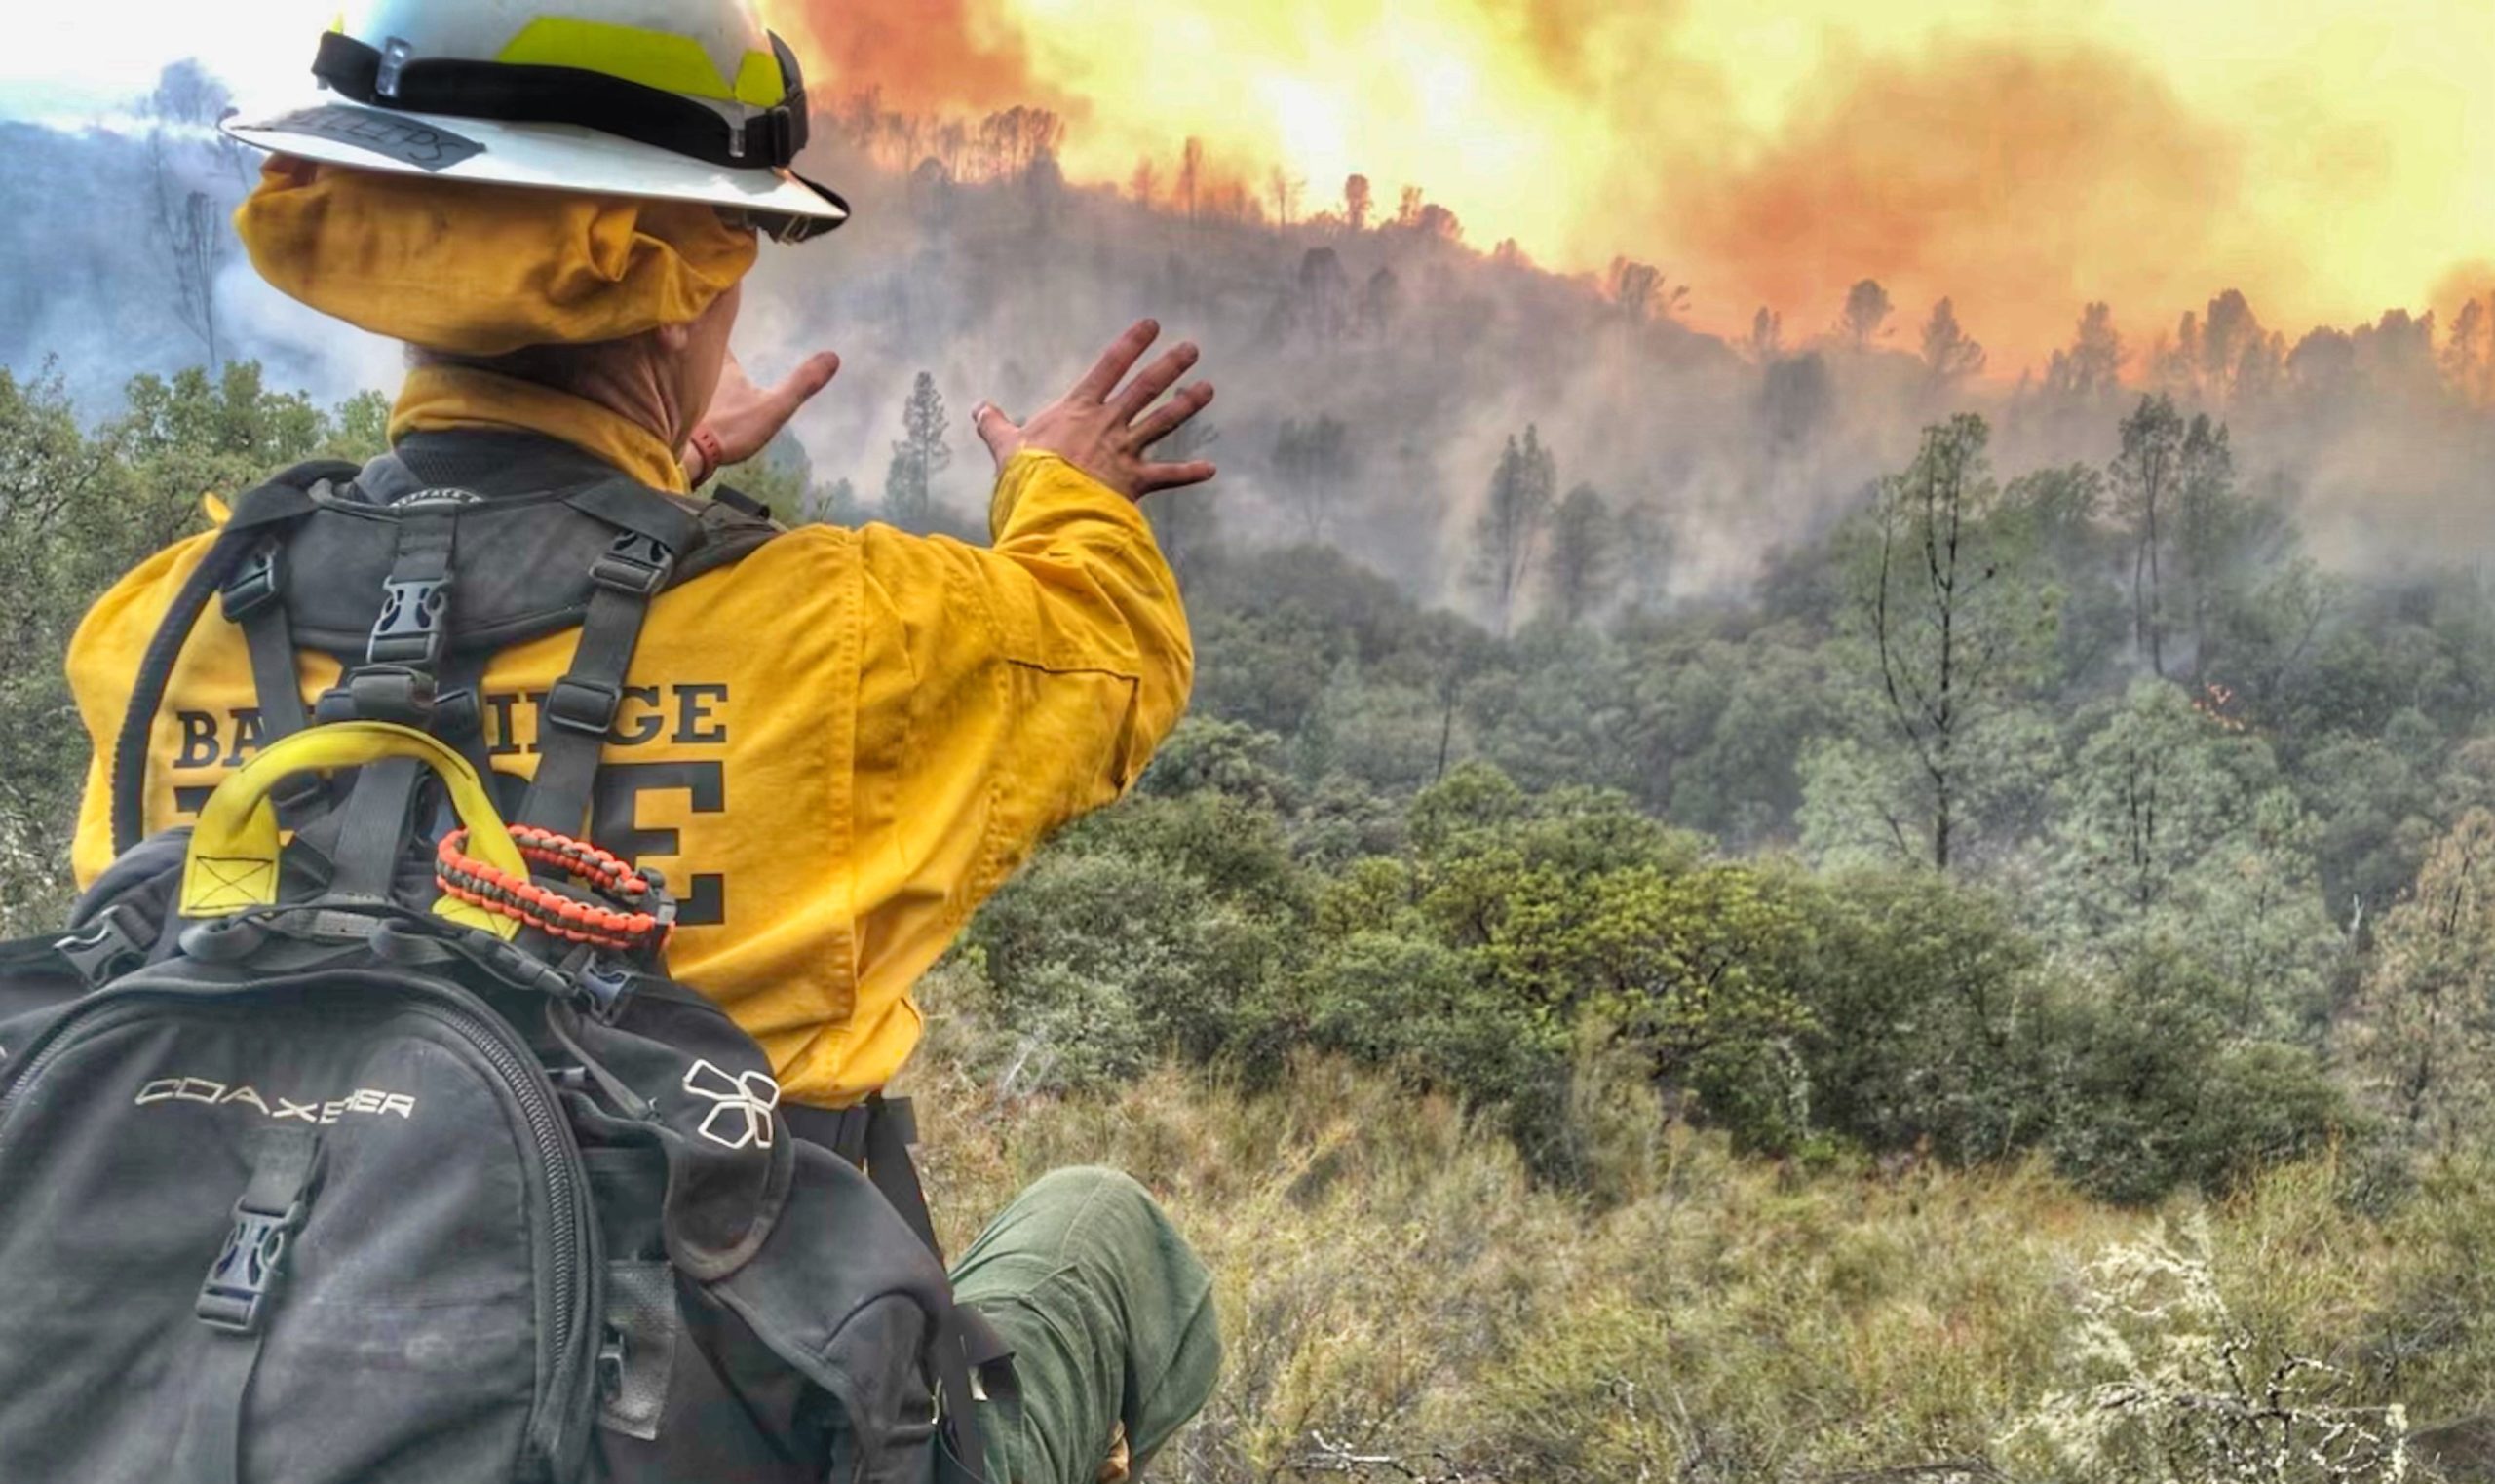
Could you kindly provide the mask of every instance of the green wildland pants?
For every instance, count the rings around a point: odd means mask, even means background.
[[[1116,1170],[1078,1168],[1053,1172],[1023,1192],[962,1257],[953,1274],[956,1296],[986,1318],[1014,1349],[1017,1395],[991,1399],[980,1412],[988,1475],[993,1484],[1094,1484],[1121,1429],[1138,1467],[1207,1404],[1218,1374],[1221,1351],[1209,1275],[1155,1201],[1136,1182]]]

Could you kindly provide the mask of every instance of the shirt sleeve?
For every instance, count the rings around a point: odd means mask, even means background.
[[[1005,468],[990,505],[992,548],[982,551],[945,540],[927,544],[948,564],[947,587],[971,600],[904,626],[916,640],[914,707],[943,715],[956,687],[967,680],[999,693],[1004,704],[974,731],[1008,806],[990,825],[1016,865],[1047,832],[1129,790],[1186,708],[1193,678],[1193,647],[1176,582],[1139,507],[1052,453],[1023,453]],[[880,576],[870,549],[868,580]]]
[[[871,527],[859,534],[858,672],[848,839],[853,853],[856,1014],[817,1055],[847,1062],[886,1036],[916,1037],[909,987],[947,948],[976,909],[1055,829],[1127,792],[1184,711],[1193,680],[1193,648],[1175,579],[1138,507],[1053,454],[1022,453],[1007,465],[991,504],[992,548]]]

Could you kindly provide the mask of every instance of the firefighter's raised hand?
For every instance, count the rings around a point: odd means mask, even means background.
[[[1200,484],[1216,476],[1210,462],[1163,463],[1152,460],[1151,448],[1199,415],[1215,398],[1211,384],[1200,381],[1161,400],[1197,363],[1201,353],[1193,343],[1180,343],[1129,382],[1130,374],[1160,334],[1159,323],[1145,320],[1127,331],[1067,396],[1018,425],[992,404],[982,402],[974,413],[975,426],[1001,470],[1016,453],[1031,448],[1056,453],[1102,483],[1134,501],[1160,491]]]
[[[812,356],[780,385],[766,389],[753,382],[733,355],[727,359],[717,390],[683,461],[697,483],[722,467],[742,463],[759,454],[807,402],[829,386],[841,366],[839,356],[826,352]],[[715,461],[710,449],[712,438],[717,445]]]

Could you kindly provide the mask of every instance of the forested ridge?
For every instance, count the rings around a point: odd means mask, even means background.
[[[1421,200],[1379,221],[1255,221],[1241,198],[1100,200],[1052,184],[1044,119],[944,143],[861,108],[843,124],[866,175],[854,277],[817,302],[784,256],[764,280],[792,344],[831,320],[886,368],[842,389],[838,449],[787,446],[728,477],[794,516],[968,531],[979,462],[945,400],[1045,387],[1039,354],[1132,301],[1240,329],[1251,374],[1219,404],[1222,481],[1154,510],[1186,590],[1200,655],[1195,709],[1130,800],[1066,832],[999,895],[926,987],[932,1036],[910,1078],[929,1105],[937,1194],[958,1235],[1029,1172],[1072,1159],[1127,1164],[1164,1193],[1221,1273],[1233,1365],[1221,1399],[1164,1470],[1181,1479],[2367,1481],[2420,1478],[2475,1444],[2421,1428],[2487,1407],[2495,1351],[2486,1263],[2495,1089],[2495,610],[2458,491],[2483,483],[2485,324],[2384,323],[2291,344],[2224,296],[2173,336],[2128,352],[2107,312],[2084,309],[2071,350],[2024,389],[1978,381],[1970,331],[1934,307],[1914,354],[1883,348],[1895,305],[1857,285],[1826,333],[1730,346],[1674,323],[1675,285],[1631,263],[1590,285],[1471,250]],[[58,669],[75,617],[113,576],[202,521],[200,500],[314,454],[362,457],[379,446],[384,403],[299,358],[274,373],[222,340],[214,365],[141,375],[105,399],[97,346],[33,347],[0,386],[0,917],[25,932],[58,920],[84,741]],[[2362,543],[2374,479],[2391,538]]]

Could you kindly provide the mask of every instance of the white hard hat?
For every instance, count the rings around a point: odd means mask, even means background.
[[[783,242],[820,235],[848,217],[845,201],[789,171],[809,133],[803,77],[789,48],[762,25],[749,0],[356,0],[321,44],[313,70],[323,91],[272,114],[230,117],[223,126],[232,136],[274,153],[382,171],[653,199],[703,202],[740,212]]]

